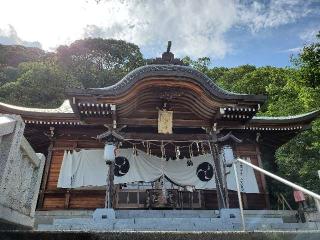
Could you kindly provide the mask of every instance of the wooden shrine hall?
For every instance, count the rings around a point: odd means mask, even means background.
[[[0,113],[21,115],[26,125],[25,136],[35,150],[46,154],[46,162],[37,206],[37,210],[89,209],[104,208],[106,203],[106,184],[111,195],[110,204],[116,209],[203,209],[234,208],[239,206],[236,191],[233,187],[233,177],[228,165],[224,160],[224,149],[231,149],[234,155],[261,167],[271,159],[264,159],[261,153],[265,148],[274,150],[292,138],[298,133],[310,127],[310,123],[319,115],[317,111],[298,116],[282,117],[256,117],[257,113],[266,100],[265,96],[232,93],[222,89],[211,79],[202,73],[184,64],[168,50],[162,57],[132,71],[116,84],[105,88],[67,89],[68,98],[58,109],[47,109],[29,108],[0,103]],[[269,209],[269,196],[265,177],[260,173],[240,167],[240,176],[244,209]],[[115,144],[115,166],[108,170],[103,155],[106,142]],[[107,183],[113,173],[113,187]],[[73,161],[78,161],[75,170]]]

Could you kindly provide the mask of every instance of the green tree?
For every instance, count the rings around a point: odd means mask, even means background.
[[[218,82],[219,79],[223,77],[223,75],[227,73],[229,70],[228,68],[224,67],[214,67],[207,70],[206,75],[210,77],[213,81]]]
[[[244,76],[245,75],[256,70],[256,67],[252,65],[245,65],[241,66],[229,69],[228,71],[224,73],[221,77],[217,79],[217,83],[223,88],[230,91],[235,91],[235,83],[242,79]],[[241,92],[245,91],[239,88],[238,87],[237,91]]]
[[[31,62],[27,63],[21,63],[18,67],[19,75],[16,81],[7,83],[0,87],[0,96],[1,100],[12,104],[34,107],[58,107],[66,97],[64,93],[67,87],[81,87],[80,83],[76,81],[74,77],[68,73],[66,73],[58,66],[51,63],[43,62]]]
[[[248,73],[244,74],[241,78],[234,82],[232,89],[236,92],[251,94],[268,94],[267,90],[268,86],[275,85],[281,87],[283,87],[288,79],[291,75],[291,71],[287,69],[272,67],[269,66],[265,67],[257,68],[251,72],[251,68]]]
[[[58,64],[67,72],[71,74],[87,88],[94,87],[102,87],[114,84],[131,71],[142,65],[145,63],[142,55],[138,47],[134,44],[119,40],[95,38],[87,38],[89,39],[78,40],[74,42],[69,46],[61,46],[57,49],[57,53],[56,55]]]
[[[273,98],[268,110],[270,114],[277,114],[281,113],[287,115],[303,113],[320,109],[320,67],[319,63],[320,55],[319,44],[320,36],[318,33],[318,42],[307,45],[303,48],[297,57],[292,59],[297,72],[295,81],[291,78],[282,90],[275,86],[270,87],[269,93]],[[317,172],[320,168],[320,118],[313,123],[311,129],[300,134],[286,144],[279,148],[276,154],[276,161],[279,167],[279,172],[290,180],[300,184],[309,189],[320,193],[319,180]]]
[[[46,53],[42,50],[38,48],[21,46],[22,45],[1,45],[0,43],[0,67],[10,66],[12,67],[16,67],[21,63],[25,62],[41,60],[46,57]]]
[[[208,57],[204,57],[196,59],[198,60],[193,60],[188,56],[187,56],[182,59],[182,60],[185,64],[192,67],[201,72],[205,74],[209,77],[215,82],[225,74],[229,69],[225,67],[214,67],[210,68],[211,63],[211,59]]]
[[[276,162],[278,166],[279,172],[281,175],[288,179],[305,187],[310,190],[320,193],[319,177],[318,176],[317,170],[320,170],[320,158],[319,154],[320,148],[320,122],[318,119],[314,124],[311,130],[306,131],[300,134],[277,150],[276,155]]]
[[[17,79],[18,73],[18,69],[14,67],[8,66],[4,66],[6,67],[0,67],[0,87],[4,84],[9,82],[14,81]]]
[[[292,61],[295,66],[300,69],[301,75],[301,79],[305,84],[307,86],[313,88],[318,88],[320,85],[320,31],[319,31],[316,37],[316,42],[304,46],[302,50],[298,55],[296,58],[292,58]]]
[[[182,59],[183,63],[196,69],[201,72],[205,74],[207,74],[209,67],[211,63],[211,59],[208,57],[204,57],[196,59],[198,60],[193,60],[188,56],[187,56]]]

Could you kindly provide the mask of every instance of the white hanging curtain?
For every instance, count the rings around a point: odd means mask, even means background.
[[[252,193],[259,193],[259,190],[254,171],[252,168],[244,164],[237,162],[236,162],[238,178],[239,180],[240,190],[241,192]],[[227,179],[228,189],[237,191],[237,189],[234,170],[231,167],[230,172],[231,173],[227,175]],[[246,161],[251,162],[248,158]]]
[[[165,175],[173,182],[179,185],[184,186],[193,186],[197,189],[212,189],[216,188],[213,165],[212,164],[212,156],[208,154],[204,154],[206,155],[202,155],[195,157],[191,157],[191,161],[193,162],[193,166],[187,166],[187,159],[178,160],[172,161],[165,161]]]
[[[129,167],[126,173],[122,172],[119,176],[115,176],[114,181],[116,184],[123,183],[129,183],[141,181],[146,182],[151,182],[159,179],[162,175],[162,173],[174,183],[181,186],[193,186],[197,189],[212,189],[216,188],[213,165],[212,155],[210,154],[200,155],[196,157],[191,157],[193,164],[192,166],[187,166],[187,159],[177,160],[171,160],[167,161],[155,156],[151,156],[140,150],[137,150],[137,155],[135,155],[132,149],[121,149],[119,152],[119,156],[125,157],[129,163]],[[259,193],[259,190],[253,169],[247,166],[242,165],[237,168],[242,192],[253,193]],[[237,190],[235,180],[234,172],[230,169],[230,173],[227,178],[227,183],[228,189],[236,191]],[[119,170],[124,163],[124,162],[119,162]]]
[[[123,162],[115,162],[115,173],[114,182],[115,184],[124,183],[129,183],[141,181],[146,182],[152,182],[158,179],[162,176],[161,158],[151,155],[149,155],[142,151],[137,150],[137,156],[132,149],[120,149],[119,152],[118,157],[125,157],[129,163],[129,167],[126,173],[122,170],[124,165]],[[121,172],[118,174],[116,169],[120,169]],[[121,175],[123,176],[116,176]]]
[[[71,188],[72,169],[72,156],[70,152],[71,151],[65,151],[64,154],[63,159],[60,170],[57,187],[60,188]]]
[[[212,189],[216,188],[214,173],[214,166],[211,153],[195,157],[191,157],[192,166],[187,166],[187,159],[165,161],[164,159],[148,154],[140,150],[136,150],[136,155],[132,149],[120,149],[115,162],[115,171],[114,184],[140,182],[152,182],[164,175],[170,179],[174,183],[181,186],[191,186],[197,189]],[[108,168],[103,158],[103,149],[99,150],[82,150],[78,152],[65,152],[64,157],[59,176],[58,187],[65,188],[77,188],[85,186],[102,186],[106,185],[107,176],[108,172]],[[242,165],[237,167],[242,192],[255,193],[259,192],[253,169],[247,166]],[[232,190],[236,190],[235,177],[231,168],[231,172],[227,177],[227,181],[228,189]]]
[[[69,152],[70,151],[65,152],[61,168],[57,188],[76,188],[92,186],[102,186],[106,185],[106,181],[108,174],[108,167],[105,162],[103,158],[103,150],[82,150],[78,152],[73,151],[73,153]]]

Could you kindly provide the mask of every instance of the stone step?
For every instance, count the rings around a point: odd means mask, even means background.
[[[212,210],[116,210],[116,218],[120,219],[121,218],[170,218],[174,217],[185,218],[195,217],[200,218],[208,218],[217,217],[218,215],[218,211]]]
[[[135,218],[134,220],[135,224],[147,224],[151,223],[158,224],[163,224],[180,225],[192,223],[192,224],[197,223],[201,224],[205,223],[209,223],[211,222],[211,218],[182,218],[179,217],[175,218]]]
[[[57,230],[55,225],[51,224],[38,224],[37,229],[39,231],[53,231]]]
[[[88,222],[80,224],[80,222],[76,223],[66,222],[58,222],[54,225],[44,224],[39,224],[37,230],[46,231],[64,231],[68,230],[83,231],[110,231],[114,230],[119,231],[237,231],[242,230],[242,225],[239,223],[226,223],[218,222],[214,223],[210,222],[197,223],[191,222],[186,222],[179,224],[174,224],[170,221],[166,223],[166,222],[159,223],[151,222],[136,223],[130,219],[112,220],[102,222],[95,223],[93,222]],[[314,230],[319,230],[319,224],[314,222],[308,223],[283,223],[279,224],[255,223],[250,223],[246,222],[246,229],[249,231],[257,230],[266,231],[276,230],[289,231],[303,230],[307,231]]]
[[[263,224],[281,224],[283,223],[283,219],[281,218],[269,218],[263,217],[265,218],[257,217],[245,217],[245,222],[248,224],[256,224],[254,223]]]
[[[290,223],[274,224],[270,224],[270,226],[272,229],[279,230],[320,230],[320,224],[315,222],[308,222],[304,223]]]
[[[216,211],[198,210],[116,210],[116,218],[104,218],[100,217],[92,218],[85,218],[55,219],[53,221],[53,225],[43,224],[38,227],[39,230],[64,230],[87,231],[109,231],[113,230],[120,231],[238,231],[242,229],[241,219],[235,209],[221,212],[221,218],[217,216]],[[273,216],[269,217],[262,214],[258,216],[251,215],[245,216],[246,230],[260,230],[264,231],[277,230],[313,230],[320,229],[320,224],[311,222],[303,224],[299,223],[284,223],[282,218]],[[234,214],[236,217],[229,218]]]
[[[67,219],[54,219],[53,221],[53,225],[57,225],[70,224],[91,224],[93,223],[93,219],[91,218],[71,218]]]

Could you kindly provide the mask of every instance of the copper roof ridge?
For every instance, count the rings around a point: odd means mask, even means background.
[[[74,113],[71,107],[70,103],[68,99],[67,99],[57,108],[40,108],[24,107],[0,102],[0,107],[3,107],[16,110],[19,111],[28,112],[47,113],[72,113],[72,114]]]
[[[284,122],[300,120],[302,121],[305,120],[311,120],[311,121],[315,119],[319,116],[320,116],[320,110],[315,110],[313,111],[301,114],[286,116],[274,116],[276,117],[268,116],[254,116],[250,122],[250,123],[259,122]]]
[[[153,76],[177,76],[177,80],[183,81],[178,77],[186,77],[192,79],[203,87],[207,91],[211,94],[217,97],[232,100],[243,100],[256,101],[260,103],[264,103],[267,97],[263,95],[256,95],[237,93],[231,92],[223,89],[219,86],[210,78],[203,73],[191,67],[171,64],[154,64],[150,65],[145,65],[138,68],[134,70],[129,73],[123,78],[118,82],[113,85],[107,87],[99,88],[95,88],[81,89],[77,88],[66,90],[70,97],[73,94],[95,95],[114,96],[125,92],[131,87],[142,79]]]

